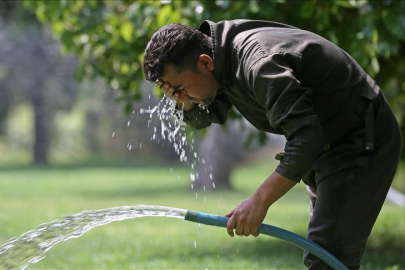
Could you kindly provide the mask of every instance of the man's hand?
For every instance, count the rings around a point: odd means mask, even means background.
[[[256,237],[259,234],[258,229],[266,216],[268,208],[277,200],[281,197],[297,183],[275,172],[273,172],[262,184],[251,197],[243,201],[233,210],[224,216],[230,217],[227,224],[227,232],[231,237],[235,236],[233,231],[235,228],[235,233],[240,236],[248,236],[251,234]]]
[[[191,102],[186,99],[182,100],[180,100],[180,95],[181,93],[177,91],[167,83],[162,82],[164,81],[158,80],[155,84],[159,87],[161,92],[167,97],[172,100],[176,101],[176,106],[178,109],[182,109],[185,111],[191,110],[195,105],[195,103]]]
[[[256,237],[259,235],[258,229],[262,223],[266,215],[268,208],[262,207],[260,202],[253,196],[243,201],[233,210],[229,213],[224,216],[230,217],[227,224],[227,229],[228,233],[231,237],[235,236],[233,231],[235,227],[235,233],[240,236],[248,236],[251,234]]]

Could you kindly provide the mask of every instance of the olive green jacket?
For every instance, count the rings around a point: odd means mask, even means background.
[[[204,21],[198,29],[213,39],[214,78],[220,83],[220,88],[213,103],[206,108],[196,105],[191,111],[185,112],[185,119],[187,123],[197,129],[205,128],[212,123],[223,124],[226,120],[232,105],[257,129],[272,133],[284,135],[287,141],[283,158],[276,170],[279,174],[298,182],[312,167],[322,152],[335,145],[343,138],[354,130],[364,126],[364,113],[366,104],[359,96],[371,99],[377,95],[378,88],[351,56],[329,41],[313,33],[290,26],[278,23],[262,21],[236,20],[216,23]]]

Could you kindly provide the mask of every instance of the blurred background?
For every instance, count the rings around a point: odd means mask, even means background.
[[[144,49],[152,34],[162,26],[171,23],[180,23],[196,28],[204,20],[252,19],[277,21],[317,33],[346,50],[380,85],[405,133],[405,1],[316,1],[264,1],[260,0],[240,1],[219,0],[213,1],[65,1],[1,1],[0,5],[0,196],[0,244],[42,223],[84,210],[124,205],[145,204],[159,204],[223,214],[235,207],[240,200],[247,198],[277,165],[273,155],[283,150],[284,138],[257,132],[235,112],[225,128],[215,125],[200,133],[188,128],[181,132],[187,139],[186,149],[188,161],[182,162],[172,143],[162,138],[160,119],[140,111],[158,105],[161,98],[158,89],[143,79],[142,64]],[[134,224],[125,223],[118,229],[101,229],[88,238],[89,249],[95,250],[93,256],[77,255],[75,243],[69,244],[38,264],[40,268],[89,269],[112,268],[239,268],[300,268],[300,251],[294,249],[293,258],[283,256],[291,253],[288,245],[237,239],[237,245],[208,228],[206,235],[214,234],[220,241],[214,252],[208,237],[202,240],[202,251],[191,250],[180,241],[173,252],[161,248],[159,261],[152,252],[161,241],[154,242],[147,237],[139,242],[138,249],[127,249],[134,244],[124,236],[119,246],[101,244],[106,250],[99,250],[98,241],[114,242],[120,232],[131,229]],[[399,192],[391,194],[393,203],[388,202],[373,231],[362,267],[366,269],[396,269],[404,266],[405,214],[403,196],[405,192],[404,158],[392,186]],[[275,207],[272,217],[267,221],[305,236],[309,202],[302,183]],[[146,234],[155,221],[145,221],[142,227]],[[187,233],[192,239],[196,232],[193,226]],[[179,224],[169,222],[174,234]],[[273,257],[259,250],[273,251]],[[239,257],[239,250],[245,252],[246,257]]]

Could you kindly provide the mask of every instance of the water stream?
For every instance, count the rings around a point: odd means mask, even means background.
[[[149,114],[148,127],[154,123],[153,119],[156,118],[160,124],[160,126],[153,126],[153,133],[150,140],[162,141],[166,140],[173,145],[175,151],[179,157],[179,160],[188,164],[192,171],[190,174],[191,185],[191,189],[195,189],[193,182],[199,178],[199,174],[194,172],[198,163],[205,164],[205,160],[199,157],[194,146],[194,139],[187,138],[186,125],[184,118],[183,110],[176,109],[176,103],[168,98],[164,96],[160,101],[158,105],[152,108],[140,109],[140,114]],[[206,171],[212,181],[213,188],[215,188],[214,180],[211,173]],[[190,132],[188,137],[193,137],[195,132]],[[158,129],[160,129],[160,133],[159,135]],[[212,171],[212,167],[210,166],[210,170]],[[199,104],[196,106],[203,106]]]
[[[43,259],[48,251],[57,244],[72,238],[78,238],[86,232],[96,227],[107,224],[112,222],[149,216],[159,216],[184,219],[187,210],[168,207],[140,205],[134,206],[126,206],[97,210],[89,210],[41,225],[36,229],[26,232],[19,237],[12,239],[0,247],[0,269],[24,269],[30,265]]]
[[[157,128],[155,125],[153,128],[153,132],[151,140],[163,140],[167,139],[171,143],[172,143],[176,153],[180,156],[180,161],[187,162],[187,158],[184,146],[188,145],[187,144],[185,129],[186,124],[183,120],[183,111],[176,108],[175,102],[171,100],[164,96],[161,100],[158,105],[152,108],[144,109],[140,109],[140,114],[149,114],[150,120],[148,120],[148,127],[152,121],[153,116],[155,115],[160,123],[160,139],[157,135]]]

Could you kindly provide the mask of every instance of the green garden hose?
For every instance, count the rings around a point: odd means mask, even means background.
[[[335,257],[327,251],[322,248],[318,245],[298,235],[286,230],[273,226],[266,224],[262,224],[259,228],[259,233],[275,237],[284,240],[301,248],[311,253],[316,256],[327,264],[335,270],[349,270],[346,266]],[[191,210],[187,210],[186,214],[185,219],[186,220],[207,225],[222,227],[226,227],[229,219],[228,217],[221,216],[198,212]]]

